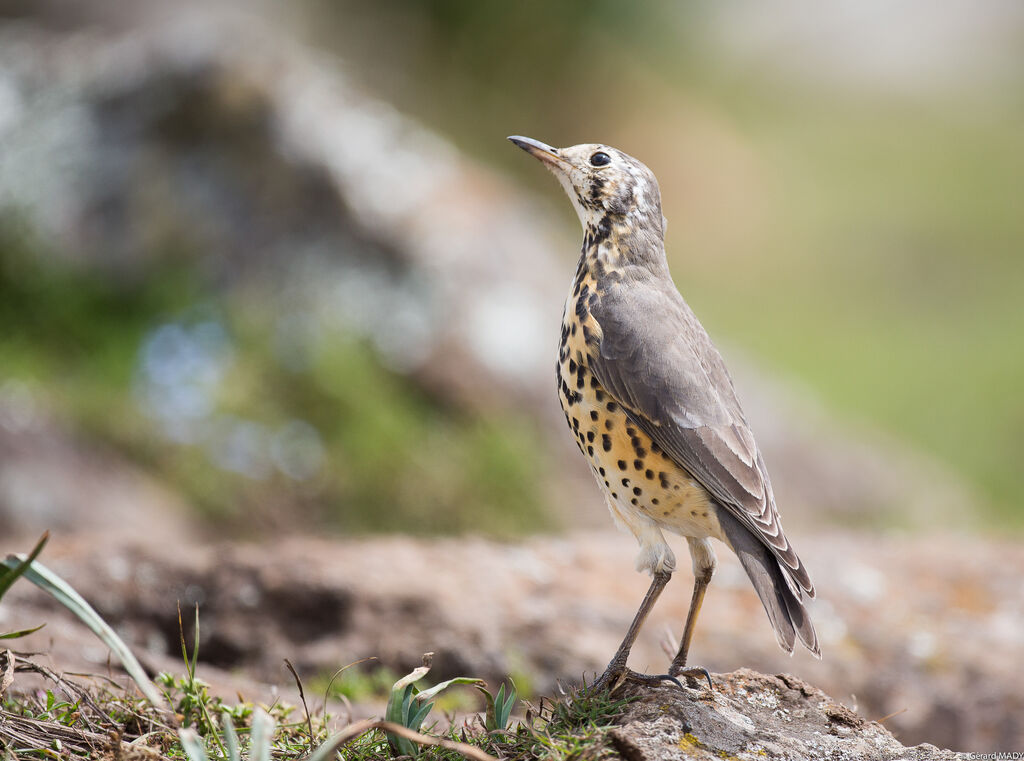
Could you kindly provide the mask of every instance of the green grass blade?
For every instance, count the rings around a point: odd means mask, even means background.
[[[271,753],[271,745],[275,727],[273,719],[262,710],[257,709],[253,714],[250,756],[251,761],[270,761]]]
[[[55,573],[36,561],[32,561],[23,572],[24,577],[51,595],[72,612],[96,634],[110,649],[121,662],[126,671],[136,683],[143,694],[151,704],[157,707],[165,707],[162,697],[126,644],[86,601],[66,582]],[[17,556],[10,556],[2,562],[9,568],[17,568],[25,561]]]
[[[404,724],[404,719],[408,712],[408,707],[411,700],[412,689],[411,685],[406,685],[399,690],[396,685],[389,696],[385,711],[385,720],[395,723]]]
[[[222,715],[222,722],[224,739],[229,761],[241,761],[241,752],[237,733],[233,725],[233,721],[229,712],[225,711]]]
[[[7,569],[0,571],[0,600],[3,597],[15,580],[24,574],[41,552],[49,538],[49,533],[47,530],[42,536],[28,556],[13,566],[9,563],[5,563]],[[8,560],[16,559],[16,556],[8,556]]]
[[[385,711],[385,720],[407,727],[414,689],[413,685],[407,677],[394,684]],[[415,756],[418,752],[418,747],[409,740],[389,732],[385,732],[389,744],[396,755],[404,755]]]
[[[406,726],[411,729],[418,732],[421,728],[424,721],[434,706],[434,702],[422,704],[419,709],[411,715]]]
[[[26,636],[42,629],[46,624],[42,624],[33,628],[0,634],[0,640],[20,638]]]
[[[485,728],[493,731],[496,727],[496,714],[495,697],[483,686],[478,685],[476,689],[484,696],[486,705],[484,717]],[[499,693],[500,696],[500,688]]]
[[[504,730],[505,726],[503,713],[505,701],[505,685],[503,682],[499,687],[495,697],[493,706],[489,706],[487,720],[492,723],[487,725],[487,729],[492,730]]]
[[[509,719],[517,699],[517,691],[513,685],[509,690],[508,694],[505,699],[504,703],[500,704],[496,713],[497,725],[497,729],[504,730],[507,728]],[[501,690],[499,690],[499,701],[501,697]]]
[[[200,635],[199,606],[197,602],[195,606],[194,625],[193,654],[191,662],[188,666],[190,677],[194,680],[198,659]]]
[[[193,729],[180,729],[178,732],[180,743],[189,761],[209,761],[201,739]]]
[[[386,707],[385,714],[385,720],[404,726],[408,726],[414,688],[407,678],[395,683]],[[418,752],[418,746],[407,739],[390,732],[385,732],[389,744],[396,755],[406,755],[415,756]]]

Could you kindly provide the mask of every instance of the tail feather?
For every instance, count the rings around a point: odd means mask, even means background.
[[[779,562],[767,547],[748,529],[726,510],[718,509],[719,522],[728,543],[739,558],[763,605],[782,648],[792,654],[797,636],[811,653],[820,658],[820,648],[815,630],[803,602],[803,595],[793,584],[789,583]]]

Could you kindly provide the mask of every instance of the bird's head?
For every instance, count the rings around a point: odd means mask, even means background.
[[[662,213],[659,187],[653,172],[641,162],[617,149],[601,144],[582,144],[559,149],[533,139],[520,136],[510,136],[509,140],[542,162],[559,180],[571,200],[585,230],[592,229],[605,222],[622,220],[635,227],[646,228],[663,235],[665,223]]]

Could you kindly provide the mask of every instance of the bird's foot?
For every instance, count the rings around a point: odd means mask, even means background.
[[[673,677],[684,677],[688,680],[706,680],[709,688],[713,690],[714,686],[710,674],[706,668],[698,666],[685,667],[685,666],[673,664],[669,670],[669,674]]]
[[[666,681],[673,683],[683,690],[683,685],[676,676],[668,674],[654,675],[643,674],[629,669],[622,665],[610,664],[603,674],[590,686],[590,692],[595,693],[607,690],[611,693],[627,681],[641,684],[654,686]]]

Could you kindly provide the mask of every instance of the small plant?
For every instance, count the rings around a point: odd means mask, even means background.
[[[490,692],[481,686],[477,689],[484,695],[486,702],[486,712],[484,722],[485,728],[490,732],[498,731],[503,732],[507,731],[511,714],[518,697],[514,684],[510,688],[506,696],[505,686],[503,682],[499,687],[496,696],[492,696]]]
[[[0,600],[4,596],[14,582],[28,571],[32,563],[42,551],[49,538],[49,532],[45,532],[28,556],[15,564],[7,564],[0,567]],[[41,629],[46,624],[42,624],[36,627],[12,632],[0,633],[0,639],[13,639],[26,636]]]
[[[145,697],[156,707],[163,707],[161,695],[131,651],[123,641],[86,600],[64,580],[35,559],[41,551],[48,537],[47,531],[29,556],[8,555],[2,563],[7,569],[0,572],[0,598],[18,577],[22,576],[52,596],[73,613],[96,634],[120,661]],[[27,630],[11,634],[23,635],[35,630]]]
[[[492,747],[502,757],[564,761],[571,759],[596,758],[600,756],[605,745],[607,733],[617,716],[633,698],[614,699],[608,691],[593,692],[585,685],[558,700],[541,699],[537,708],[527,704],[526,717],[513,734],[508,732],[502,741],[496,741]]]
[[[426,653],[423,658],[423,664],[395,683],[392,688],[385,712],[385,720],[418,732],[434,704],[430,701],[441,692],[454,685],[462,684],[480,686],[485,684],[483,680],[465,677],[458,677],[445,681],[426,690],[419,690],[415,684],[429,673],[433,653]],[[416,756],[419,752],[419,746],[414,742],[393,732],[387,732],[388,742],[396,756],[401,755]]]
[[[267,713],[260,709],[256,709],[253,714],[251,737],[248,757],[249,761],[271,761],[272,741],[275,731],[275,722]],[[237,732],[235,731],[230,713],[226,711],[223,716],[223,742],[216,740],[226,761],[244,761]],[[190,761],[209,761],[202,739],[194,729],[187,728],[179,730],[178,734],[182,748]]]

